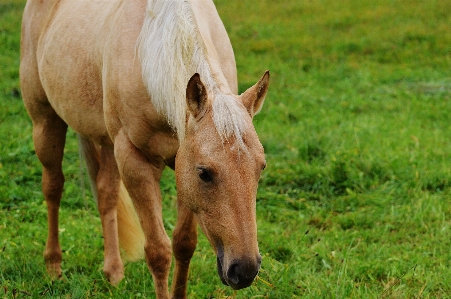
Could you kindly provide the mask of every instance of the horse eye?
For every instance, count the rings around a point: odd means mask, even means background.
[[[199,167],[198,170],[197,168],[199,178],[203,181],[208,183],[213,181],[213,177],[210,171],[207,169]]]
[[[265,169],[267,165],[266,162],[265,162],[262,167],[262,170],[266,170]]]

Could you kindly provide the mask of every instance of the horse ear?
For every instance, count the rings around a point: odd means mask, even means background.
[[[257,83],[244,92],[241,96],[244,105],[247,109],[249,113],[252,117],[260,111],[263,105],[264,100],[268,90],[270,75],[268,70],[265,73]]]
[[[197,119],[198,117],[202,117],[207,108],[207,91],[205,86],[202,82],[198,73],[195,73],[190,79],[187,86],[186,92],[186,96],[188,108],[193,117]]]

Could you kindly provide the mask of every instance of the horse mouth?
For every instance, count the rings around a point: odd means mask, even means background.
[[[217,267],[219,278],[220,276],[221,281],[224,285],[229,286],[229,285],[226,280],[224,276],[223,268],[222,264],[222,260],[224,260],[218,256],[217,259]]]
[[[224,257],[224,253],[223,246],[221,242],[216,242],[217,256],[217,268],[218,274],[223,284],[229,286],[229,285],[226,279],[225,278],[223,268]]]

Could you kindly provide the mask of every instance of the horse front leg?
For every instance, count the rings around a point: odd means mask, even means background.
[[[182,299],[186,298],[187,284],[190,261],[193,255],[197,242],[197,224],[194,218],[194,214],[191,211],[178,201],[178,214],[176,227],[173,233],[173,250],[176,261],[171,290],[171,298],[176,299]]]
[[[118,166],[123,182],[131,197],[133,202],[145,236],[145,246],[144,250],[147,265],[151,273],[153,278],[158,299],[165,299],[169,298],[168,285],[168,279],[172,255],[170,238],[167,235],[163,224],[162,213],[162,202],[159,183],[164,166],[163,160],[159,162],[156,160],[151,162],[129,139],[125,132],[121,130],[115,140],[115,155]]]

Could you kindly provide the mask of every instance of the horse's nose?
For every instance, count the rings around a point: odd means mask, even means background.
[[[254,280],[258,273],[260,268],[261,262],[261,256],[258,256],[255,261],[247,260],[236,260],[232,262],[226,273],[227,277],[227,282],[232,288],[236,290],[244,288],[250,286]]]

